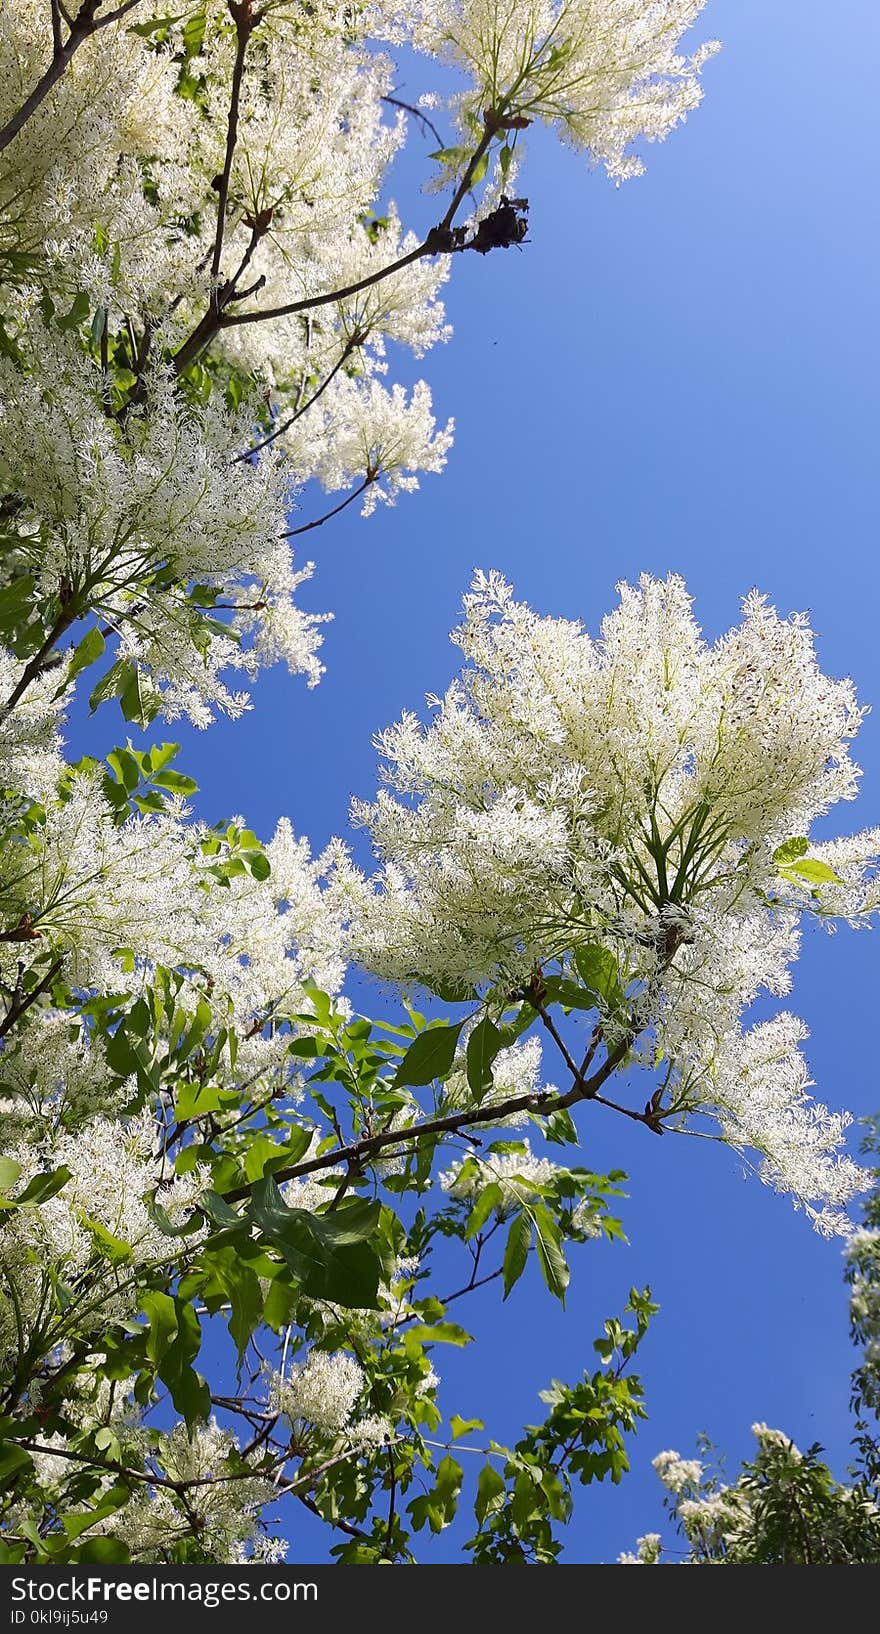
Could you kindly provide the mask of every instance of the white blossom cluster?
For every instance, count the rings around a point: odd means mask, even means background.
[[[312,1349],[304,1363],[294,1363],[285,1377],[276,1374],[271,1382],[270,1393],[275,1408],[292,1420],[302,1421],[322,1431],[337,1433],[348,1425],[365,1382],[363,1371],[354,1358],[342,1353],[331,1353]]]
[[[266,1540],[259,1531],[259,1518],[266,1504],[276,1495],[272,1483],[260,1476],[224,1480],[224,1462],[238,1447],[237,1438],[213,1419],[189,1432],[182,1422],[161,1438],[158,1462],[167,1481],[195,1483],[186,1488],[187,1515],[181,1513],[179,1497],[166,1485],[143,1486],[119,1514],[102,1523],[100,1530],[124,1538],[133,1560],[145,1564],[166,1559],[169,1540],[187,1533],[194,1515],[199,1539],[208,1559],[235,1565],[254,1556],[262,1564],[271,1564],[284,1555],[284,1540]]]
[[[745,1480],[728,1485],[707,1473],[701,1459],[683,1459],[675,1450],[667,1450],[654,1457],[653,1467],[671,1501],[668,1506],[691,1551],[686,1563],[693,1564],[721,1558],[747,1535],[754,1520],[753,1502],[756,1494],[754,1486]],[[804,1457],[787,1434],[757,1421],[750,1427],[757,1444],[758,1461],[765,1455],[797,1465]],[[660,1534],[651,1534],[637,1540],[637,1553],[625,1552],[618,1557],[618,1564],[660,1564],[664,1551]],[[855,1489],[839,1488],[835,1496],[844,1504],[855,1499]]]
[[[575,979],[579,949],[610,959],[616,980],[597,1002],[607,1044],[623,1039],[649,1064],[668,1061],[670,1105],[682,1116],[699,1108],[718,1116],[727,1139],[763,1155],[762,1178],[793,1195],[822,1230],[843,1229],[842,1207],[861,1185],[861,1171],[839,1152],[848,1119],[809,1101],[800,1023],[786,1015],[743,1033],[741,1016],[759,993],[787,993],[804,915],[864,924],[878,904],[876,831],[830,842],[809,840],[810,826],[837,802],[854,798],[858,776],[848,748],[863,716],[849,681],[831,681],[819,668],[805,617],[782,618],[756,593],[745,599],[741,623],[711,646],[701,636],[680,578],[620,586],[620,602],[594,641],[578,623],[535,615],[495,573],[477,576],[455,639],[465,658],[464,670],[435,707],[428,727],[411,713],[378,738],[387,785],[374,804],[356,803],[354,815],[367,828],[382,868],[370,883],[349,872],[357,953],[366,968],[396,981],[515,988],[535,969],[558,964]]]
[[[4,1155],[18,1167],[17,1179],[7,1192],[13,1202],[29,1183],[55,1170],[66,1170],[69,1177],[60,1192],[37,1205],[24,1206],[11,1212],[0,1239],[0,1265],[4,1273],[0,1297],[0,1351],[6,1358],[19,1339],[18,1322],[28,1334],[44,1307],[48,1276],[59,1275],[71,1286],[89,1274],[90,1294],[83,1302],[83,1326],[102,1327],[110,1315],[129,1318],[137,1312],[138,1292],[131,1274],[134,1268],[168,1260],[169,1240],[150,1205],[158,1200],[173,1227],[189,1220],[207,1179],[199,1168],[180,1176],[167,1172],[156,1150],[156,1127],[151,1111],[131,1121],[95,1116],[71,1133],[61,1127],[54,1136],[40,1135],[40,1124],[34,1124],[31,1139],[7,1146]]]
[[[345,967],[345,903],[323,887],[340,848],[334,845],[320,858],[312,859],[307,842],[295,836],[288,820],[283,818],[265,849],[269,872],[261,879],[244,867],[219,889],[212,871],[218,860],[208,828],[186,820],[186,811],[170,801],[167,811],[116,823],[98,776],[87,771],[70,779],[68,797],[49,806],[30,846],[4,845],[0,851],[0,892],[3,902],[3,931],[15,928],[26,914],[42,948],[63,956],[66,976],[84,987],[119,989],[121,974],[136,964],[127,984],[137,986],[156,965],[190,970],[193,987],[228,997],[231,1017],[245,1035],[255,1017],[280,1006],[292,1013],[308,1009],[307,982],[335,992],[341,984]],[[282,1059],[286,1040],[264,1037],[260,1029],[242,1041],[241,1069],[253,1073]],[[13,987],[20,945],[14,939],[0,944],[0,977]]]
[[[422,2],[415,9],[414,43],[464,71],[472,83],[459,102],[463,131],[488,110],[507,120],[541,121],[553,127],[563,140],[604,166],[615,180],[640,175],[644,164],[631,150],[634,143],[663,139],[701,100],[699,77],[703,65],[718,49],[717,41],[704,44],[689,56],[680,54],[681,39],[702,13],[706,0],[602,0],[517,0],[502,6],[495,0],[445,0],[429,5]],[[410,8],[405,0],[398,11],[401,33],[409,27]],[[379,0],[374,8],[381,29],[384,7]]]
[[[622,1552],[618,1558],[618,1564],[625,1565],[649,1565],[658,1564],[662,1546],[661,1535],[656,1533],[648,1533],[636,1539],[636,1552]]]

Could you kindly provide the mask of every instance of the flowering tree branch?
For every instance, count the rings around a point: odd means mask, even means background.
[[[124,0],[124,4],[104,13],[98,13],[99,0],[83,0],[83,4],[71,23],[67,41],[62,44],[60,36],[60,9],[54,3],[52,13],[54,48],[51,62],[26,100],[0,130],[0,151],[6,148],[18,134],[64,74],[74,55],[84,42],[98,31],[121,20],[139,4],[141,0]]]

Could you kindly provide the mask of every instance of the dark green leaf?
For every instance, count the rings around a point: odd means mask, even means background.
[[[473,1030],[468,1039],[466,1055],[468,1085],[479,1104],[493,1085],[492,1065],[504,1043],[504,1035],[487,1014]]]
[[[456,1048],[463,1024],[459,1025],[430,1027],[420,1034],[409,1048],[399,1065],[393,1081],[393,1087],[429,1085],[435,1079],[444,1077],[452,1067]]]
[[[254,1186],[249,1213],[264,1238],[281,1253],[294,1279],[309,1297],[330,1301],[350,1308],[377,1308],[377,1288],[385,1270],[370,1240],[375,1236],[381,1213],[380,1203],[358,1200],[326,1215],[286,1207],[275,1183],[268,1177]]]
[[[503,1267],[504,1299],[508,1297],[513,1288],[522,1275],[526,1265],[531,1241],[532,1230],[530,1218],[524,1213],[519,1213],[514,1217],[508,1232],[505,1248]]]

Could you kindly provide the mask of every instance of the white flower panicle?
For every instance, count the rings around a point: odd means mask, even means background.
[[[623,1565],[649,1565],[658,1564],[662,1548],[661,1534],[649,1533],[638,1538],[636,1542],[636,1553],[624,1552],[619,1555],[617,1563]]]
[[[278,1410],[293,1420],[301,1420],[319,1430],[331,1433],[340,1431],[348,1425],[365,1382],[363,1371],[355,1359],[344,1354],[312,1350],[304,1363],[294,1363],[286,1377],[275,1376],[269,1388]]]
[[[863,715],[850,682],[829,680],[819,668],[805,617],[782,618],[756,593],[745,599],[742,623],[711,646],[702,638],[680,578],[620,586],[620,602],[594,641],[578,623],[535,615],[495,573],[477,575],[455,638],[466,664],[424,727],[411,713],[378,738],[387,783],[374,804],[355,803],[354,817],[366,826],[382,867],[372,883],[348,872],[357,956],[368,969],[397,982],[515,987],[552,960],[575,977],[579,950],[604,961],[605,987],[597,1002],[608,1040],[626,1035],[649,1065],[663,1057],[671,1064],[672,1099],[683,1116],[701,1108],[719,1117],[728,1138],[763,1154],[762,1176],[806,1205],[820,1230],[843,1229],[842,1207],[861,1185],[861,1171],[838,1153],[848,1119],[809,1101],[800,1024],[787,1016],[743,1034],[740,1019],[759,992],[786,993],[804,915],[866,923],[880,900],[876,876],[880,834],[874,831],[836,842],[810,842],[809,827],[838,801],[853,799],[859,778],[848,749]]]
[[[618,181],[641,173],[644,164],[630,150],[633,143],[661,139],[701,101],[699,77],[703,65],[719,46],[708,42],[688,56],[680,55],[680,42],[704,9],[705,0],[566,0],[516,0],[502,7],[496,0],[440,0],[440,4],[398,4],[388,22],[382,0],[375,0],[376,28],[394,37],[412,37],[418,48],[438,55],[468,75],[473,87],[459,99],[462,130],[488,112],[503,121],[544,122]]]
[[[679,1495],[686,1489],[699,1487],[703,1474],[703,1465],[700,1461],[683,1459],[675,1450],[666,1450],[656,1455],[651,1464],[668,1492]]]

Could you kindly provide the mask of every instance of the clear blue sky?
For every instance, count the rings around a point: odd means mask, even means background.
[[[446,638],[475,565],[500,568],[535,607],[597,624],[622,576],[684,574],[706,633],[713,637],[736,619],[739,597],[757,584],[784,610],[810,609],[827,671],[852,674],[864,700],[880,702],[878,635],[877,316],[878,13],[874,0],[840,0],[834,10],[793,0],[710,0],[699,33],[721,36],[725,50],[705,71],[705,105],[661,147],[648,149],[648,174],[618,190],[552,141],[535,139],[521,186],[531,199],[531,241],[523,251],[460,258],[448,293],[454,339],[422,364],[441,418],[454,413],[458,431],[447,473],[365,523],[350,512],[306,541],[319,564],[308,602],[336,613],[324,644],[328,673],[316,693],[274,671],[255,688],[253,713],[201,736],[183,731],[181,764],[200,780],[206,817],[242,811],[265,834],[283,812],[317,845],[345,828],[349,796],[374,790],[373,732],[448,683],[456,660]],[[500,1441],[542,1412],[535,1393],[553,1377],[575,1378],[590,1361],[590,1340],[632,1285],[649,1282],[662,1306],[642,1358],[650,1417],[633,1448],[633,1473],[618,1490],[602,1487],[581,1496],[564,1559],[609,1560],[660,1519],[659,1488],[649,1462],[665,1446],[688,1452],[703,1429],[736,1461],[750,1451],[753,1419],[784,1427],[801,1444],[821,1439],[840,1470],[847,1464],[849,1351],[839,1244],[822,1242],[786,1202],[744,1177],[734,1155],[704,1143],[656,1138],[592,1111],[582,1115],[583,1162],[629,1170],[628,1247],[585,1246],[576,1257],[568,1310],[563,1314],[533,1280],[505,1307],[495,1292],[459,1312],[480,1341],[467,1352],[439,1352],[449,1411],[481,1415]],[[819,1095],[860,1115],[880,1107],[873,1034],[880,941],[845,931],[807,936],[791,1006],[813,1029],[809,1053]],[[880,716],[869,716],[856,748],[865,772],[861,799],[836,819],[846,829],[880,822]],[[436,208],[410,185],[425,154],[415,133],[397,192],[404,218],[426,226]],[[124,733],[106,706],[93,723],[71,722],[72,751],[105,750]],[[308,1559],[314,1533],[289,1530],[292,1559]],[[320,513],[321,495],[305,494],[302,520]],[[452,1540],[425,1557],[449,1557]],[[408,69],[404,94],[421,89]]]

